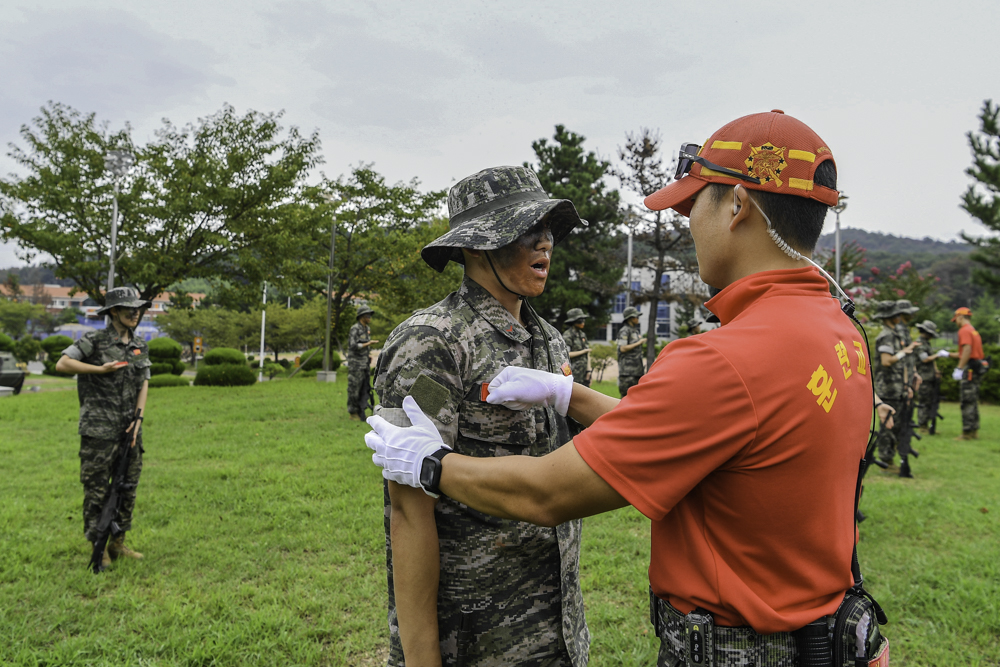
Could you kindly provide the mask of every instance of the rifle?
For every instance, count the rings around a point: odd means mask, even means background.
[[[118,454],[113,476],[112,484],[105,502],[100,519],[97,526],[98,537],[93,543],[93,550],[89,565],[95,574],[100,573],[105,569],[102,565],[102,557],[108,542],[109,538],[118,536],[124,533],[117,522],[124,491],[132,486],[125,483],[127,472],[134,455],[131,443],[137,433],[126,429],[121,438],[121,448]],[[134,429],[139,429],[138,414],[131,424]]]
[[[911,438],[921,439],[920,435],[915,432],[913,418],[915,399],[904,394],[903,408],[901,414],[897,416],[901,421],[900,433],[897,443],[897,450],[902,458],[899,476],[904,477],[912,477],[908,461],[908,457],[911,453],[915,458],[919,458],[919,452],[911,447]],[[908,387],[916,393],[913,386],[916,383],[912,380]]]
[[[930,416],[930,421],[928,429],[930,435],[936,434],[936,423],[938,419],[945,420],[944,416],[940,414],[939,410],[940,404],[940,392],[941,378],[936,375],[931,382],[931,389],[928,408]]]

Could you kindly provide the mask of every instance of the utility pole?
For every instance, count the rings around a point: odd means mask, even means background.
[[[626,302],[626,308],[631,307],[631,300],[632,280],[633,276],[632,269],[633,245],[632,243],[633,239],[632,228],[630,224],[628,233],[627,254],[627,279]]]
[[[334,382],[336,378],[336,372],[330,370],[331,351],[332,305],[332,299],[335,259],[335,244],[337,225],[337,220],[335,212],[332,216],[330,254],[328,273],[327,298],[327,307],[323,371],[317,374],[317,379],[322,382]],[[332,194],[324,193],[320,195],[327,203],[332,205],[339,202],[339,198]]]
[[[263,287],[263,301],[261,331],[260,346],[260,357],[259,366],[258,383],[263,381],[264,354],[265,342],[266,303],[267,288],[265,279]]]
[[[833,208],[836,216],[835,229],[835,281],[839,287],[841,284],[841,250],[840,227],[840,213],[846,209],[847,205],[846,200],[849,198],[841,190],[838,194],[838,202]]]

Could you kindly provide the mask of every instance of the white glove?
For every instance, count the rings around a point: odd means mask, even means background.
[[[950,353],[948,350],[942,349],[937,354],[937,356],[943,358],[950,357]]]
[[[952,374],[952,378],[957,381],[961,381],[964,374],[964,369],[955,368]]]
[[[365,444],[375,452],[372,459],[375,464],[383,468],[383,478],[400,484],[423,489],[428,495],[437,496],[422,488],[419,478],[422,465],[425,458],[441,448],[452,449],[443,443],[434,424],[422,411],[411,395],[403,398],[402,407],[413,426],[407,427],[396,427],[377,415],[370,417],[366,420],[373,430],[365,435]]]
[[[513,410],[520,410],[537,405],[555,408],[560,415],[566,416],[573,388],[573,377],[569,376],[521,367],[506,367],[490,382],[487,402],[494,405],[502,405]]]

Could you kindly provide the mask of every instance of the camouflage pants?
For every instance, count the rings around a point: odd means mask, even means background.
[[[624,398],[630,388],[637,384],[642,376],[636,375],[632,376],[619,376],[618,381],[619,392],[621,397]]]
[[[714,666],[719,667],[795,667],[798,663],[798,652],[793,638],[788,632],[762,636],[749,627],[717,627],[714,632]],[[684,615],[669,604],[650,593],[651,606],[650,611],[655,631],[661,642],[656,667],[682,667],[686,664],[686,648]]]
[[[963,433],[980,430],[978,405],[981,376],[974,376],[973,380],[966,380],[964,379],[960,381],[960,401],[962,420],[962,427]]]
[[[886,398],[882,397],[883,402],[895,409],[893,428],[890,430],[882,429],[878,437],[877,444],[877,455],[880,460],[891,463],[896,453],[896,447],[902,425],[899,417],[902,413],[904,405],[904,399],[900,398]]]
[[[364,416],[366,411],[369,407],[370,381],[370,372],[368,367],[357,367],[349,366],[348,375],[347,407],[350,414],[356,414]]]
[[[930,412],[931,402],[933,391],[933,380],[924,379],[917,394],[917,422],[919,427],[927,427],[933,416]]]
[[[119,441],[82,436],[79,455],[81,463],[80,479],[84,487],[83,516],[85,537],[92,542],[97,539],[96,529],[105,501],[110,490],[112,473],[117,457],[121,450]],[[118,524],[123,530],[130,531],[138,484],[142,468],[142,433],[140,433],[133,458],[126,475],[126,483],[129,487],[124,490]]]

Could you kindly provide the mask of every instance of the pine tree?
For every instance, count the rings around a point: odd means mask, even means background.
[[[979,117],[981,124],[979,131],[966,134],[973,154],[973,164],[965,172],[974,179],[962,197],[962,207],[979,222],[990,230],[1000,232],[1000,107],[989,100],[985,100]],[[980,238],[971,237],[963,233],[962,238],[977,248],[970,257],[981,265],[975,268],[973,274],[974,280],[984,285],[991,293],[1000,294],[1000,237],[995,236]]]

